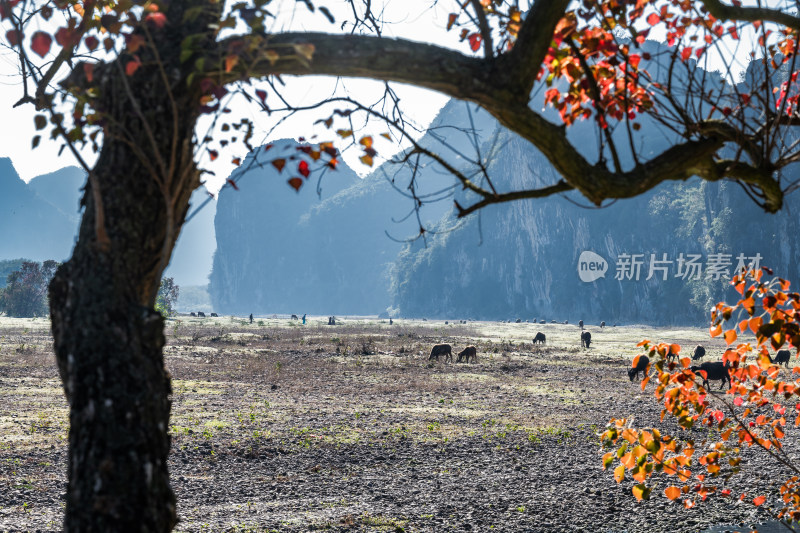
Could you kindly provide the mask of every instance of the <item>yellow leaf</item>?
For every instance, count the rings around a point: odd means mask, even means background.
[[[280,55],[276,51],[268,49],[264,53],[265,57],[273,67],[277,61],[280,57]]]
[[[239,58],[237,55],[232,54],[225,57],[225,73],[231,72],[238,62]]]
[[[624,479],[625,468],[624,465],[619,465],[614,471],[614,476],[615,480],[619,483]]]
[[[315,46],[310,43],[302,43],[298,44],[294,44],[293,47],[296,53],[310,61],[312,60],[313,55],[315,51]]]
[[[649,491],[644,485],[640,484],[633,487],[632,490],[633,494],[637,500],[637,501],[641,501],[643,499],[647,499]]]
[[[359,158],[362,163],[368,166],[373,166],[373,158],[370,156],[365,154]]]

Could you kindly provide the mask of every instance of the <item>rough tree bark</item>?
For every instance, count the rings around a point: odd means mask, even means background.
[[[153,49],[141,48],[142,65],[135,76],[126,76],[124,66],[131,57],[124,56],[94,73],[100,95],[95,105],[106,115],[104,144],[83,198],[85,210],[73,256],[57,270],[50,287],[50,305],[56,357],[70,411],[68,485],[64,529],[68,531],[92,532],[129,531],[155,532],[172,530],[177,520],[175,496],[169,485],[167,465],[170,442],[168,432],[171,385],[162,354],[164,320],[153,308],[162,274],[174,246],[193,190],[199,185],[199,173],[193,161],[192,140],[199,107],[199,91],[187,86],[186,73],[178,58],[182,37],[196,29],[181,24],[156,31],[158,62]],[[169,20],[181,21],[181,2],[174,2],[168,13]]]

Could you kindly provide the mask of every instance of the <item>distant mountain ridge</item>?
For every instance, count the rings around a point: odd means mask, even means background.
[[[70,255],[77,229],[77,216],[71,216],[63,210],[64,205],[55,205],[37,193],[36,188],[25,183],[19,176],[9,158],[0,158],[0,227],[4,229],[0,237],[0,259],[13,259],[23,257],[31,260],[42,261],[47,259],[66,260]]]
[[[80,203],[86,181],[86,173],[78,167],[66,167],[51,173],[35,177],[27,184],[21,179],[8,158],[0,158],[0,229],[0,261],[23,258],[38,261],[52,259],[63,261],[69,258],[77,235],[81,214]],[[213,227],[215,202],[211,201],[189,224],[184,226],[170,264],[164,276],[174,276],[178,284],[197,285],[206,285],[211,268],[211,261],[215,246]],[[202,187],[194,193],[191,200],[192,211],[208,196]]]
[[[302,146],[290,140],[273,142],[268,152],[262,148],[251,154],[232,177],[238,180],[238,190],[224,189],[220,195],[215,223],[218,244],[210,285],[211,300],[215,310],[224,313],[381,314],[391,306],[391,268],[407,237],[419,234],[419,224],[414,212],[415,200],[406,194],[413,175],[409,166],[386,163],[361,180],[343,163],[339,163],[336,171],[328,171],[320,181],[321,197],[316,194],[314,174],[297,194],[287,186],[288,171],[279,171],[269,163],[272,159],[290,157]],[[469,154],[472,138],[462,133],[474,123],[478,142],[484,142],[497,128],[492,118],[484,111],[468,109],[464,103],[453,101],[443,108],[420,143],[441,149],[444,145],[437,138],[446,138],[446,149],[459,160],[458,153]],[[434,172],[415,182],[415,190],[419,196],[438,195],[455,187],[455,179],[447,173]],[[441,218],[450,206],[449,201],[426,203],[418,212],[423,224],[428,225]],[[260,162],[252,171],[245,170],[256,160]]]

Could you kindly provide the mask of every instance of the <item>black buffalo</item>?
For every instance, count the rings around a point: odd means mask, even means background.
[[[791,356],[791,352],[788,350],[781,350],[776,353],[776,355],[774,359],[771,358],[771,361],[779,365],[784,364],[789,369],[789,363]]]
[[[445,357],[445,362],[452,361],[452,347],[448,344],[436,344],[432,349],[429,357],[429,361],[434,359],[439,360],[439,356],[444,355]]]
[[[698,360],[702,359],[705,355],[706,351],[704,347],[701,345],[697,345],[693,353],[692,360]]]
[[[724,388],[725,383],[727,382],[730,389],[731,383],[729,371],[729,367],[721,362],[705,362],[699,366],[692,366],[691,371],[703,378],[703,387],[709,387],[709,380],[721,380],[721,384],[720,389]]]
[[[581,346],[588,349],[590,347],[591,341],[591,334],[589,331],[585,331],[581,333]]]
[[[638,357],[637,364],[628,370],[628,375],[631,382],[636,378],[637,378],[639,373],[643,373],[645,378],[647,376],[647,372],[650,361],[648,356],[642,355]]]
[[[533,342],[535,344],[546,344],[546,335],[541,332],[537,332],[536,336],[534,337]]]

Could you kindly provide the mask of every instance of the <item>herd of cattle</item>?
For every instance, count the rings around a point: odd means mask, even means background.
[[[709,381],[721,381],[720,389],[723,389],[726,383],[731,387],[730,371],[731,369],[730,363],[723,363],[721,360],[716,362],[703,362],[698,366],[692,365],[689,370],[703,378],[703,387],[709,387]],[[640,373],[646,378],[649,369],[650,361],[649,357],[642,355],[635,360],[636,365],[631,367],[628,371],[629,379],[632,381],[638,377]],[[779,350],[774,357],[770,356],[770,361],[779,365],[785,365],[788,370],[791,356],[790,350]],[[703,358],[706,354],[706,350],[701,344],[695,347],[692,357],[692,361],[697,361]],[[676,359],[678,355],[671,352],[667,355],[667,362]]]
[[[720,389],[724,388],[726,383],[731,386],[730,372],[731,368],[729,363],[717,362],[703,362],[698,366],[694,365],[690,366],[691,371],[702,378],[704,387],[709,387],[709,381],[721,381]],[[638,378],[640,374],[646,378],[651,363],[649,357],[642,355],[635,360],[636,365],[628,369],[628,376],[631,381]],[[452,347],[448,344],[437,344],[432,347],[428,360],[434,360],[439,361],[439,357],[444,357],[444,362],[452,362]],[[476,347],[471,345],[466,347],[463,351],[459,352],[456,363],[473,361],[477,363],[477,352]],[[770,362],[780,365],[785,365],[788,370],[791,357],[790,350],[779,350],[774,358],[770,356]],[[580,339],[582,348],[588,349],[592,341],[591,332],[583,330],[584,324],[581,320],[578,325],[581,329]],[[705,348],[701,345],[696,345],[692,355],[692,361],[700,361],[706,354]],[[538,332],[532,340],[533,344],[546,344],[546,334]],[[667,356],[667,362],[676,359],[678,355],[670,352]],[[603,321],[601,327],[606,326]]]
[[[448,344],[436,344],[432,349],[428,360],[437,360],[438,362],[440,356],[444,357],[445,362],[452,362],[453,357],[452,354],[452,347]],[[459,355],[455,363],[459,363],[463,360],[467,363],[471,361],[477,363],[477,350],[475,346],[470,345],[456,355]]]

